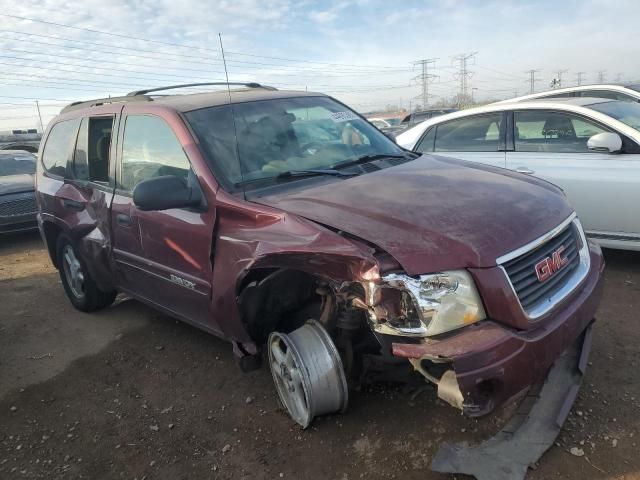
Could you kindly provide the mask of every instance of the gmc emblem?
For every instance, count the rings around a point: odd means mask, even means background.
[[[537,277],[540,282],[543,282],[547,280],[554,274],[568,263],[570,261],[565,257],[561,257],[566,247],[560,246],[556,251],[554,251],[550,257],[546,257],[535,265],[535,272]]]

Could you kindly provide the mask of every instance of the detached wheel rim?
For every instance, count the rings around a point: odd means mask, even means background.
[[[305,325],[290,333],[273,332],[269,337],[268,348],[270,366],[276,388],[281,401],[293,420],[305,428],[309,425],[315,416],[345,410],[348,400],[347,384],[341,360],[337,350],[329,335],[319,323],[310,319]]]
[[[304,426],[309,424],[312,417],[309,409],[307,395],[298,363],[295,358],[292,350],[283,339],[280,335],[275,335],[271,338],[270,347],[271,369],[278,393],[282,402],[287,409],[292,418],[298,423]]]
[[[85,296],[84,289],[84,276],[81,265],[71,245],[66,245],[63,250],[63,266],[66,279],[69,287],[72,293],[78,300],[82,300]]]

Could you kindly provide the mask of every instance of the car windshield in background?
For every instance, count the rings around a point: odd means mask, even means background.
[[[389,118],[385,119],[389,125],[394,126],[396,126],[400,124],[401,119],[399,118]]]
[[[0,176],[5,176],[23,174],[34,174],[36,167],[36,157],[28,153],[4,154],[0,151]]]
[[[606,102],[589,105],[588,108],[607,115],[639,131],[640,131],[640,104],[631,102],[613,101],[611,102]]]
[[[230,105],[211,107],[187,112],[185,116],[195,132],[218,178],[229,187],[237,186],[243,182],[261,183],[256,181],[274,179],[284,172],[307,170],[331,169],[343,163],[370,155],[404,155],[403,151],[376,128],[343,105],[327,97],[298,97],[233,104],[237,135],[237,150],[235,141],[234,120]],[[296,179],[295,175],[283,178]]]

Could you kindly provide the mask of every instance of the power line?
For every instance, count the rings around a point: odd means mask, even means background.
[[[50,25],[105,35],[121,38],[171,46],[179,48],[196,49],[218,53],[220,50],[203,47],[172,42],[167,42],[145,38],[88,28],[37,19],[15,15],[7,14],[0,14],[0,16]],[[365,65],[324,62],[277,57],[266,56],[239,52],[233,52],[229,51],[228,54],[240,55],[261,58],[302,63],[311,63],[320,65],[335,66],[347,66],[361,68],[369,68],[392,69],[399,68],[394,66]]]
[[[473,59],[478,52],[473,52],[471,53],[465,53],[454,56],[452,61],[458,62],[459,70],[457,74],[458,76],[459,83],[458,106],[460,107],[467,102],[468,96],[468,83],[470,78],[474,73],[468,70],[468,62]]]
[[[586,74],[586,72],[580,71],[581,72],[576,72],[576,81],[578,86],[582,85],[583,79]]]
[[[563,74],[568,72],[568,69],[562,69],[556,71],[556,77],[552,79],[551,84],[550,86],[555,89],[556,88],[561,88],[562,86],[562,78]]]
[[[426,108],[429,102],[429,83],[438,76],[428,73],[429,65],[435,64],[436,58],[431,58],[429,59],[425,59],[414,62],[414,65],[420,65],[421,69],[421,74],[414,78],[414,80],[420,80],[421,86],[421,90],[422,108]]]
[[[601,84],[605,83],[606,77],[606,70],[600,70],[598,71],[597,72],[597,76],[598,80],[597,83]]]
[[[538,73],[541,71],[538,69],[531,69],[527,71],[524,73],[528,73],[530,77],[529,79],[530,87],[530,92],[532,95],[535,91],[535,82],[540,81],[540,80],[535,78],[536,73]]]

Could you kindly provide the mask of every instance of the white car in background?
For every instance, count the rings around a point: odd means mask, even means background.
[[[625,85],[607,84],[597,84],[593,85],[586,85],[562,88],[521,96],[493,103],[497,104],[526,101],[536,99],[550,99],[579,97],[602,98],[625,101],[640,102],[640,84],[629,84]]]
[[[367,120],[379,129],[384,128],[388,128],[392,126],[388,121],[382,118],[376,117],[372,117],[374,118],[368,118]]]
[[[561,187],[578,213],[587,233],[604,247],[640,250],[640,117],[640,104],[636,103],[595,98],[567,98],[494,104],[437,117],[424,122],[396,137],[397,144],[411,150],[483,163],[541,177]]]

